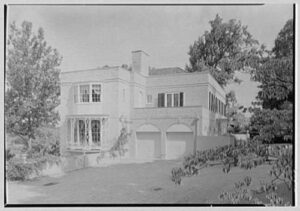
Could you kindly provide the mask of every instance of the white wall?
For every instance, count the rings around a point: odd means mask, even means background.
[[[203,151],[202,150],[212,149],[218,146],[223,146],[231,144],[235,143],[234,142],[234,138],[229,136],[198,136],[197,139],[197,150]]]

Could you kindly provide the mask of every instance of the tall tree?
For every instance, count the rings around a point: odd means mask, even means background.
[[[47,45],[47,43],[44,38],[44,32],[42,28],[38,28],[38,33],[34,34],[32,30],[32,23],[24,21],[19,28],[14,22],[10,26],[7,42],[6,63],[6,80],[7,88],[5,94],[5,128],[7,132],[22,137],[27,143],[30,149],[31,140],[35,138],[36,131],[40,126],[55,125],[59,119],[58,112],[54,110],[59,104],[60,87],[59,84],[59,75],[60,71],[58,68],[62,59],[57,50]]]
[[[227,132],[230,133],[234,133],[245,132],[247,128],[249,123],[249,119],[247,118],[246,117],[240,109],[244,107],[239,105],[237,102],[236,96],[234,91],[231,90],[231,91],[226,94],[226,114],[228,122]]]
[[[273,51],[276,57],[278,58],[285,57],[293,55],[294,41],[294,23],[293,19],[289,19],[291,20],[288,20],[283,28],[279,33],[275,41],[275,47],[274,45]]]
[[[261,105],[261,108],[253,109],[254,113],[251,119],[251,129],[258,132],[257,139],[267,142],[293,140],[293,118],[294,96],[294,74],[293,55],[294,37],[293,20],[288,20],[283,28],[278,35],[275,41],[275,46],[269,56],[263,60],[261,62],[259,66],[253,73],[253,79],[261,83],[259,87],[261,89],[258,94],[256,104]]]
[[[258,41],[254,39],[247,29],[247,26],[243,26],[240,21],[232,19],[227,22],[223,22],[222,18],[218,15],[216,15],[215,19],[209,22],[211,27],[210,31],[205,31],[204,35],[198,38],[190,48],[188,53],[190,57],[189,59],[190,65],[186,67],[188,71],[194,72],[195,71],[210,71],[220,85],[225,86],[230,81],[234,79],[234,74],[235,70],[239,70],[251,64],[251,60],[257,60],[257,58],[261,52],[257,45],[258,45]]]

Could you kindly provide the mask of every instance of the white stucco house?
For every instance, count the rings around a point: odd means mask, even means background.
[[[131,132],[127,156],[133,158],[146,158],[169,159],[178,158],[192,152],[194,148],[204,149],[219,145],[229,144],[227,138],[219,135],[226,134],[226,127],[224,127],[225,111],[225,91],[208,72],[202,72],[190,73],[178,67],[155,69],[149,69],[149,55],[142,50],[132,51],[132,68],[128,69],[118,66],[65,72],[61,73],[61,105],[60,114],[62,123],[61,128],[61,152],[84,152],[92,157],[101,150],[109,148],[117,139],[123,126]]]

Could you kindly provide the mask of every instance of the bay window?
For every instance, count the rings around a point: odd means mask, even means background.
[[[89,85],[80,85],[80,102],[89,102]]]

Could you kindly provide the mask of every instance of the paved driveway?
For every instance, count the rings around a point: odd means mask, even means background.
[[[181,186],[176,186],[170,179],[171,168],[180,166],[181,161],[156,161],[151,163],[135,164],[122,164],[99,168],[91,168],[83,169],[71,172],[59,178],[44,177],[36,180],[19,183],[8,183],[8,204],[20,203],[41,204],[59,204],[63,203],[72,204],[77,203],[84,204],[88,204],[92,203],[97,204],[107,203],[114,204],[123,204],[168,203],[197,203],[199,204],[216,202],[219,192],[232,189],[233,184],[247,175],[253,177],[254,185],[259,183],[259,180],[269,180],[267,166],[261,166],[251,170],[245,170],[238,168],[233,168],[229,174],[224,174],[220,167],[213,167],[202,169],[200,175],[187,178],[184,178]]]

